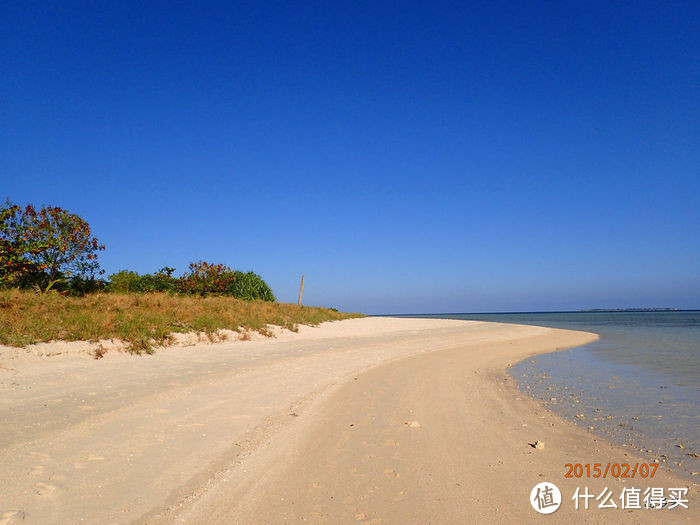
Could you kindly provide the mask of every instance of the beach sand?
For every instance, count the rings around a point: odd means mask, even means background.
[[[162,349],[152,356],[132,356],[113,351],[97,361],[86,352],[69,352],[49,357],[0,349],[0,523],[296,523],[300,522],[357,523],[584,522],[700,522],[697,486],[658,469],[654,480],[565,479],[565,463],[644,462],[630,451],[607,442],[558,417],[516,389],[506,367],[529,356],[591,342],[594,334],[529,326],[433,319],[366,318],[335,322],[281,334],[273,339]],[[571,496],[577,486],[597,495],[606,487],[613,490],[618,508],[622,487],[688,487],[689,510],[599,509],[594,499],[589,510],[575,510]],[[543,480],[556,484],[565,496],[561,508],[548,517],[537,514],[529,504],[530,490]],[[531,447],[537,440],[546,444],[544,450]]]

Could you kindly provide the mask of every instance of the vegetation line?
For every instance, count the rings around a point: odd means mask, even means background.
[[[56,293],[40,294],[16,289],[0,290],[0,344],[22,347],[33,343],[57,340],[73,341],[82,340],[95,341],[101,339],[117,338],[127,342],[131,351],[152,353],[153,345],[167,345],[173,333],[203,332],[212,337],[218,330],[227,329],[238,331],[252,330],[270,336],[267,325],[277,325],[296,332],[299,324],[316,325],[322,322],[362,316],[358,314],[341,313],[333,309],[307,307],[259,300],[247,301],[225,296],[203,296],[159,293],[141,294],[94,293],[79,297],[66,297]]]

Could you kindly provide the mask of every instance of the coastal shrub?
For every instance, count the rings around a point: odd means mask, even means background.
[[[178,280],[171,276],[175,268],[165,267],[160,269],[154,274],[148,274],[141,276],[138,284],[140,289],[136,290],[143,293],[152,293],[161,292],[174,293],[178,291]]]
[[[117,293],[134,293],[140,291],[140,280],[141,278],[138,273],[126,270],[122,270],[114,274],[108,276],[109,282],[107,286],[107,291]]]
[[[139,275],[137,272],[124,270],[109,276],[110,281],[107,287],[107,291],[118,293],[152,293],[161,292],[174,293],[179,290],[178,283],[178,279],[171,276],[175,268],[165,267],[152,274]]]
[[[213,264],[202,261],[189,264],[189,270],[180,280],[180,290],[184,293],[203,295],[229,295],[240,299],[251,300],[275,301],[275,297],[269,285],[258,275],[253,272],[232,271],[229,267],[221,264]]]
[[[226,295],[234,278],[234,274],[229,267],[221,264],[213,264],[203,261],[198,261],[189,265],[189,270],[181,277],[179,285],[182,292],[191,294],[204,295],[210,294],[217,295]]]
[[[235,271],[226,291],[226,295],[230,295],[240,299],[251,300],[257,299],[267,301],[275,301],[275,297],[272,291],[266,282],[258,275],[251,271],[246,273]]]
[[[211,295],[230,296],[246,300],[252,300],[275,301],[275,297],[269,285],[258,275],[253,272],[232,271],[229,267],[221,264],[214,264],[203,261],[199,261],[190,264],[188,270],[179,278],[173,278],[174,268],[166,267],[153,274],[140,275],[134,271],[123,270],[109,277],[110,281],[106,288],[107,291],[118,293],[155,293],[159,292],[187,294],[204,296]]]

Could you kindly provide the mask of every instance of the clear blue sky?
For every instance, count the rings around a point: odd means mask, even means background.
[[[100,260],[108,273],[125,268],[148,273],[168,264],[181,273],[190,261],[203,259],[262,274],[281,300],[294,302],[301,273],[306,273],[305,302],[370,313],[540,310],[643,306],[700,307],[700,4],[696,2],[324,2],[284,3],[246,2],[9,2],[0,7],[0,197],[23,203],[60,205],[86,218],[107,248]]]

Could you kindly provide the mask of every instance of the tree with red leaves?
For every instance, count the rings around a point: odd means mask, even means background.
[[[0,285],[15,284],[22,275],[38,271],[35,263],[28,258],[32,248],[25,238],[24,240],[20,234],[21,220],[21,208],[8,201],[0,210]]]
[[[92,236],[89,224],[84,219],[59,207],[46,206],[37,211],[31,204],[22,209],[9,203],[0,212],[0,219],[6,217],[4,222],[0,224],[0,242],[8,255],[1,253],[0,275],[4,272],[9,275],[12,271],[16,282],[18,277],[25,283],[30,281],[46,292],[59,282],[75,276],[92,278],[100,272],[97,257],[99,251],[104,250],[104,245],[99,244],[97,238]]]

